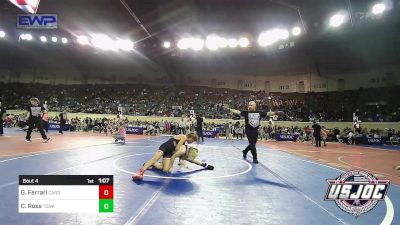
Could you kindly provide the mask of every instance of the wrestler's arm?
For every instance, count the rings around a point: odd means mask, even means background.
[[[170,173],[172,172],[173,166],[175,159],[184,155],[185,155],[186,151],[186,147],[184,146],[180,146],[182,147],[178,150],[180,151],[175,151],[175,153],[171,156],[170,163],[168,171]]]
[[[176,135],[172,137],[175,139],[180,141],[177,143],[175,151],[177,152],[181,149],[182,145],[184,145],[187,139],[186,135]]]

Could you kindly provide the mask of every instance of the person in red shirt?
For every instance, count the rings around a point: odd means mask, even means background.
[[[113,135],[115,136],[113,136],[115,140],[115,142],[118,142],[119,140],[123,141],[124,144],[125,142],[126,136],[126,132],[125,125],[123,121],[120,121],[119,124],[118,132]]]

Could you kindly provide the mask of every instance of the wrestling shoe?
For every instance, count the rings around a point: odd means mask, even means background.
[[[246,161],[247,157],[247,152],[244,150],[242,150],[243,155],[243,159],[245,159]]]

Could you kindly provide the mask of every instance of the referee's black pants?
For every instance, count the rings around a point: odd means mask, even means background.
[[[48,132],[48,122],[43,120],[42,122],[43,124],[43,128],[46,132],[47,134]]]
[[[258,131],[257,129],[251,130],[246,129],[245,131],[248,139],[249,144],[243,152],[245,154],[247,154],[250,150],[251,154],[252,152],[253,160],[257,160],[257,156],[256,145],[258,138]]]
[[[34,128],[37,127],[43,139],[47,139],[47,137],[43,128],[43,122],[42,118],[38,117],[30,117],[28,121],[28,127],[29,125],[27,132],[26,139],[29,140],[31,139],[31,134]]]
[[[63,131],[66,124],[66,121],[65,120],[61,120],[60,123],[59,133],[62,134],[63,134]]]
[[[0,116],[0,133],[2,136],[3,132],[3,124],[4,122],[2,118]]]
[[[196,128],[197,136],[198,134],[198,138],[200,141],[200,137],[203,143],[204,141],[204,137],[202,128]]]
[[[316,143],[316,147],[321,147],[321,138],[322,140],[321,135],[314,134],[315,141]]]

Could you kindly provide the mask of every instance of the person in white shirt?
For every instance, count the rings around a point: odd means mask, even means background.
[[[182,118],[179,123],[178,128],[178,133],[181,134],[186,134],[186,124],[183,118]]]

